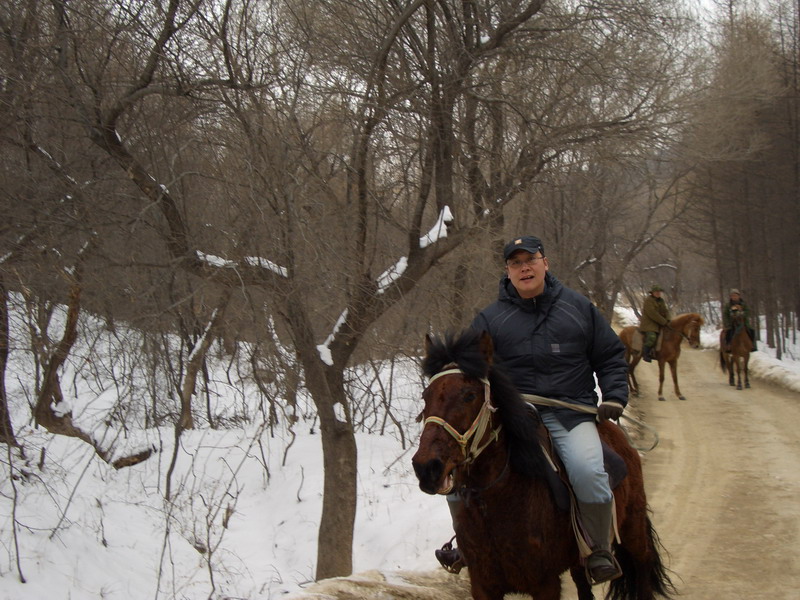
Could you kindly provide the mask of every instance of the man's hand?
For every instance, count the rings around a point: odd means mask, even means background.
[[[601,423],[607,420],[618,420],[622,414],[624,409],[621,405],[614,402],[604,402],[599,405],[597,413],[598,419]]]

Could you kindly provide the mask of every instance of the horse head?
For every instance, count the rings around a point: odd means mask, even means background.
[[[424,423],[417,452],[411,461],[424,493],[450,494],[457,479],[460,486],[472,485],[483,476],[496,475],[510,466],[512,470],[534,477],[541,476],[547,468],[547,460],[539,443],[539,433],[543,427],[538,414],[520,395],[507,376],[493,364],[493,344],[489,334],[468,330],[457,337],[447,335],[445,340],[426,337],[426,355],[422,363],[423,374],[429,378],[429,384],[423,392],[424,408],[418,419]]]
[[[731,323],[734,328],[737,328],[743,325],[745,321],[745,311],[741,306],[737,305],[733,305],[730,310]]]
[[[689,313],[687,316],[689,317],[683,329],[683,333],[692,348],[698,348],[700,345],[700,334],[701,328],[704,322],[703,318],[698,313]]]
[[[491,398],[487,379],[492,359],[492,341],[487,333],[468,332],[457,339],[448,334],[444,341],[426,336],[426,355],[422,364],[423,372],[430,380],[422,395],[424,407],[419,419],[424,422],[418,450],[411,461],[423,492],[446,494],[452,490],[454,483],[454,472],[461,465],[472,462],[493,438],[483,439],[493,428]]]

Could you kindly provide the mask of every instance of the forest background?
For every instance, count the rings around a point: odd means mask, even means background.
[[[796,339],[800,304],[800,19],[798,2],[715,2],[708,13],[678,1],[636,0],[618,2],[422,0],[404,2],[260,0],[53,0],[13,0],[0,6],[0,200],[5,217],[0,230],[0,438],[5,444],[8,566],[21,574],[13,513],[15,481],[33,482],[48,458],[26,452],[24,432],[31,428],[83,442],[112,469],[132,469],[160,450],[120,443],[137,432],[170,427],[176,440],[159,490],[166,513],[189,491],[172,480],[181,438],[196,430],[245,429],[257,422],[260,434],[309,424],[320,432],[323,454],[323,500],[318,532],[317,578],[350,574],[358,476],[356,432],[385,427],[397,418],[387,406],[375,406],[367,419],[358,391],[368,387],[372,365],[420,354],[424,333],[462,328],[496,293],[500,246],[515,234],[534,233],[542,238],[557,277],[589,297],[610,319],[617,304],[637,308],[647,287],[657,281],[667,290],[674,313],[719,304],[737,286],[764,324],[764,344],[780,355]],[[212,360],[237,366],[226,382],[243,400],[220,393]],[[107,401],[88,412],[72,405],[84,383]],[[79,352],[104,335],[116,338],[113,355]],[[17,359],[31,366],[22,372],[7,369]]]

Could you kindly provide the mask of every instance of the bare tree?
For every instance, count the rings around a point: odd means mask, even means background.
[[[7,445],[16,447],[19,446],[15,436],[11,419],[5,384],[5,377],[9,354],[9,342],[10,338],[9,323],[9,312],[8,293],[3,280],[2,276],[0,276],[0,440]]]
[[[123,291],[114,298],[121,314],[141,315],[143,305],[165,329],[178,329],[169,307],[188,307],[200,280],[241,306],[266,305],[276,335],[295,352],[320,421],[325,465],[324,497],[318,544],[317,577],[349,574],[357,489],[357,454],[346,374],[373,327],[409,298],[445,262],[476,238],[485,235],[496,243],[504,237],[506,208],[516,201],[531,201],[539,177],[554,176],[588,146],[607,138],[642,143],[654,130],[672,125],[669,72],[647,68],[659,52],[634,52],[652,43],[666,52],[670,46],[655,25],[675,16],[660,11],[661,2],[642,1],[611,6],[517,0],[493,3],[417,0],[404,4],[364,1],[327,3],[181,0],[136,4],[120,0],[23,3],[38,28],[28,62],[41,61],[36,80],[18,96],[47,110],[18,109],[25,125],[9,142],[32,167],[31,182],[45,171],[57,194],[83,209],[84,234],[96,235],[98,262]],[[460,323],[470,307],[468,270],[453,277],[452,324]],[[264,313],[227,308],[226,325]],[[178,277],[187,294],[169,297],[169,279]],[[266,335],[267,323],[255,323],[248,335]],[[187,411],[191,387],[184,379],[183,406]],[[84,300],[102,308],[101,294]],[[65,218],[56,224],[68,232]]]
[[[693,182],[694,190],[703,201],[703,225],[712,242],[719,275],[718,298],[724,303],[729,287],[741,288],[754,311],[765,318],[768,345],[780,349],[780,339],[797,303],[798,257],[795,228],[787,223],[796,223],[798,197],[795,124],[796,98],[791,89],[796,51],[779,43],[781,29],[773,30],[773,23],[786,23],[785,19],[773,21],[752,10],[735,10],[731,2],[725,19],[720,26],[714,74],[705,107],[696,114],[692,141],[687,148],[697,156],[698,167]]]

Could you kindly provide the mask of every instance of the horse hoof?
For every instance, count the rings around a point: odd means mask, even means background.
[[[741,385],[737,385],[739,386],[736,386],[737,390],[741,390],[743,389]]]
[[[679,396],[679,400],[686,401],[686,397],[684,396]]]
[[[658,400],[661,401],[666,401],[666,398],[662,396],[659,396]]]

